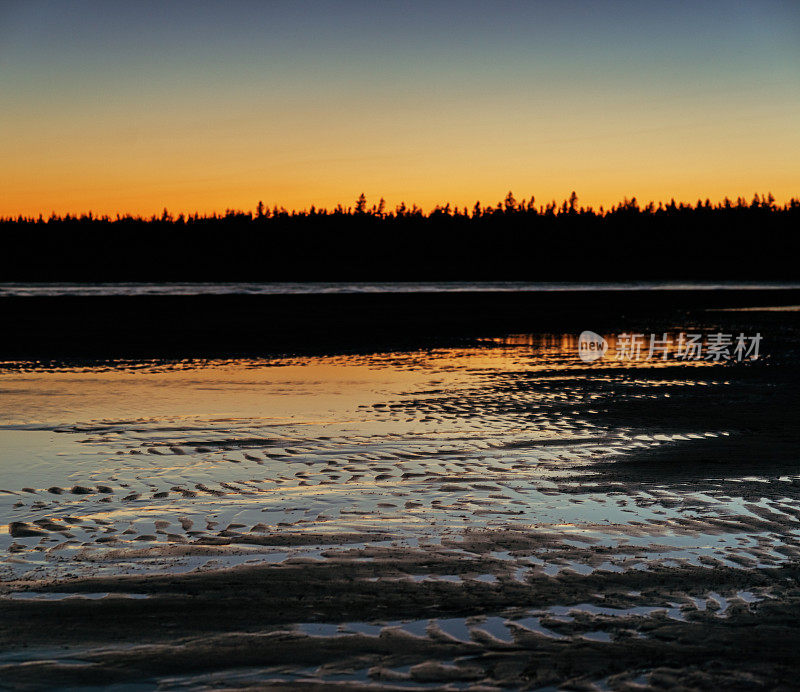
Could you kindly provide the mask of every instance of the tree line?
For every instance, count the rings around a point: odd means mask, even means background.
[[[507,280],[743,279],[798,279],[795,258],[800,247],[800,198],[779,205],[771,194],[731,200],[640,204],[635,197],[603,209],[580,205],[575,191],[564,201],[538,204],[534,197],[519,200],[510,192],[495,205],[474,204],[471,208],[442,204],[429,211],[402,203],[390,210],[383,199],[370,205],[362,193],[352,205],[294,210],[258,203],[254,211],[232,210],[208,215],[163,213],[148,217],[92,214],[0,218],[3,251],[0,257],[0,281],[100,281]]]
[[[518,200],[510,190],[505,198],[494,205],[483,205],[479,200],[472,206],[437,205],[428,213],[416,204],[408,206],[403,201],[392,210],[388,210],[384,198],[370,207],[363,192],[351,206],[338,205],[332,209],[312,205],[309,209],[289,210],[282,206],[270,207],[259,201],[254,211],[228,209],[222,214],[214,213],[207,215],[179,213],[176,217],[165,208],[161,214],[147,217],[119,213],[113,216],[88,213],[57,215],[54,211],[47,219],[41,214],[37,217],[19,215],[0,217],[1,224],[83,223],[167,223],[184,224],[238,220],[263,221],[274,219],[321,217],[369,217],[377,219],[438,219],[445,217],[468,219],[515,215],[551,217],[563,215],[575,215],[604,218],[612,218],[620,214],[663,215],[692,212],[757,210],[773,212],[796,212],[800,205],[800,199],[792,198],[782,205],[778,205],[773,195],[754,194],[750,201],[740,195],[735,201],[725,196],[723,201],[713,203],[708,199],[698,199],[695,204],[674,201],[656,203],[651,201],[641,206],[635,196],[608,207],[578,206],[578,197],[575,191],[559,204],[554,200],[537,206],[535,197]]]

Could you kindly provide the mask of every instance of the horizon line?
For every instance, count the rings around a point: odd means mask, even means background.
[[[42,222],[72,219],[107,220],[171,220],[182,217],[186,219],[216,219],[242,215],[254,217],[325,215],[333,214],[382,216],[419,215],[427,218],[438,212],[462,216],[474,216],[477,209],[482,214],[498,211],[512,211],[544,214],[551,212],[557,215],[564,213],[592,213],[603,216],[620,209],[636,209],[642,212],[654,212],[659,210],[708,208],[715,209],[756,207],[784,210],[800,205],[800,197],[790,196],[781,203],[769,192],[765,194],[757,192],[751,197],[738,195],[734,198],[728,195],[713,201],[708,197],[699,197],[692,201],[672,197],[668,200],[649,200],[643,204],[636,196],[626,197],[610,205],[578,205],[580,198],[574,190],[569,197],[558,201],[554,198],[545,203],[540,203],[535,196],[516,198],[510,190],[504,199],[492,204],[483,204],[479,199],[472,205],[454,205],[449,202],[435,204],[427,210],[415,203],[407,204],[403,200],[390,209],[382,195],[377,202],[370,205],[365,194],[361,193],[352,204],[345,206],[340,202],[333,206],[318,206],[314,203],[306,207],[289,209],[276,203],[269,205],[260,200],[253,209],[227,207],[223,210],[206,213],[170,210],[168,206],[150,214],[137,214],[121,211],[96,215],[91,208],[85,211],[57,214],[53,211],[46,217],[44,211],[33,217],[21,214],[0,216],[0,222]]]

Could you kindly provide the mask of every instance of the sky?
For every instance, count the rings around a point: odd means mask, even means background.
[[[214,211],[255,208],[257,202],[291,208],[348,205],[363,191],[370,202],[468,205],[497,202],[511,189],[517,198],[564,199],[575,189],[581,204],[606,205],[634,196],[641,201],[718,199],[772,192],[779,202],[800,194],[800,1],[678,0],[667,2],[608,0],[533,0],[226,1],[0,0],[0,216],[92,212],[97,214]]]

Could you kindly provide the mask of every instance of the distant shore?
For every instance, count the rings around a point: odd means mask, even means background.
[[[0,275],[4,281],[343,281],[537,281],[706,280],[797,281],[796,255],[800,252],[800,198],[777,204],[772,196],[691,204],[640,204],[634,198],[602,211],[578,206],[575,199],[541,205],[532,199],[518,201],[510,193],[503,202],[470,210],[444,205],[426,213],[418,208],[369,208],[361,201],[352,207],[334,209],[230,211],[223,216],[171,215],[166,209],[160,217],[96,216],[90,213],[79,216],[0,219],[1,252]]]

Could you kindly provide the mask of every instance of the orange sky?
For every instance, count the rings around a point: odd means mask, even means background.
[[[231,3],[225,17],[172,13],[178,2],[158,18],[112,2],[98,19],[88,0],[67,13],[58,3],[36,2],[1,11],[7,35],[0,34],[0,127],[3,162],[0,168],[0,216],[77,212],[150,214],[162,210],[208,213],[232,208],[253,209],[258,200],[291,208],[351,204],[362,190],[373,204],[383,195],[390,207],[402,201],[421,205],[495,203],[512,189],[518,199],[535,195],[540,204],[578,192],[580,204],[607,205],[635,195],[640,201],[717,199],[771,192],[781,202],[800,194],[800,76],[798,13],[784,3],[765,3],[757,16],[712,1],[699,16],[682,2],[670,15],[637,14],[635,3],[608,3],[612,11],[596,17],[580,3],[567,3],[563,14],[548,3],[533,11],[528,3],[500,3],[516,11],[514,23],[491,22],[484,3],[465,3],[464,17],[450,15],[452,3],[434,3],[406,27],[398,3],[389,3],[374,16],[347,15],[348,1],[337,16],[305,15],[283,2],[255,11],[253,4]],[[632,34],[623,36],[614,8],[624,14]]]

